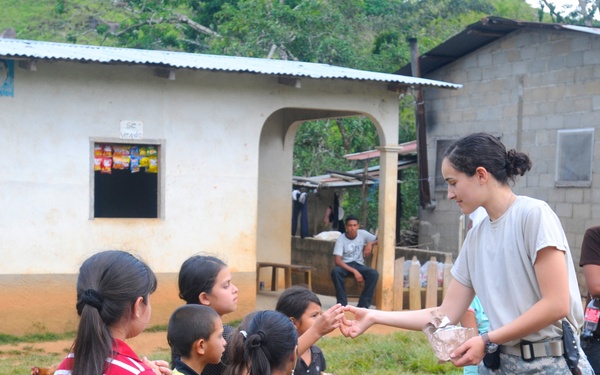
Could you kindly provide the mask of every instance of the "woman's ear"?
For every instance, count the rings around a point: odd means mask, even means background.
[[[485,168],[480,166],[481,167],[477,167],[475,173],[480,184],[486,182],[488,178],[488,172]]]
[[[300,321],[295,319],[294,317],[289,317],[290,320],[296,328],[297,330],[299,326],[300,325]]]
[[[210,300],[208,294],[205,292],[201,292],[199,295],[199,303],[203,305],[210,306]]]

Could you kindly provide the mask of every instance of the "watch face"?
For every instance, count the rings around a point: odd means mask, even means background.
[[[488,344],[487,342],[485,349],[486,353],[493,353],[497,351],[498,349],[498,345],[494,343],[489,342]]]

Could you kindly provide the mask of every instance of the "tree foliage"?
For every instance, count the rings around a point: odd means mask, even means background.
[[[411,60],[407,38],[417,38],[422,52],[430,49],[487,15],[533,21],[539,17],[523,0],[205,0],[42,0],[34,2],[9,0],[0,0],[4,17],[0,16],[0,30],[11,27],[17,31],[17,38],[102,45],[294,60],[329,64],[381,72],[394,72]],[[366,117],[356,117],[308,122],[299,127],[294,147],[294,174],[305,176],[322,174],[326,171],[360,169],[363,165],[347,161],[343,155],[372,149],[380,144],[375,126]],[[563,13],[555,8],[550,0],[539,1],[550,12],[543,17],[548,20],[588,24],[597,10],[600,0],[578,0],[581,9],[586,9],[580,15]],[[404,223],[411,216],[415,216],[418,205],[417,173],[414,168],[403,171]],[[414,99],[410,94],[401,97],[399,143],[415,140]],[[368,200],[369,208],[368,227],[377,227],[377,189],[371,189]],[[361,205],[360,189],[356,189],[345,200],[347,205]]]

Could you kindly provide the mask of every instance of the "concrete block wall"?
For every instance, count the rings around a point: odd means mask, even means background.
[[[600,151],[594,147],[593,180],[591,187],[579,187],[559,188],[555,186],[555,176],[557,129],[600,128],[600,35],[564,30],[552,30],[522,29],[481,48],[442,68],[427,77],[463,84],[464,88],[457,90],[429,90],[425,91],[430,181],[434,180],[435,174],[439,168],[435,160],[436,140],[456,138],[472,132],[484,131],[499,135],[507,147],[527,152],[533,160],[533,169],[523,177],[518,178],[514,190],[517,194],[526,195],[547,201],[559,216],[566,232],[575,261],[578,265],[581,241],[586,228],[600,223]],[[421,224],[419,242],[434,250],[457,253],[459,208],[452,202],[448,203],[446,191],[434,191],[432,182],[433,197],[437,202],[436,210],[420,212]]]

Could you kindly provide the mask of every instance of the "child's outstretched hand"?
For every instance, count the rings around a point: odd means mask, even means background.
[[[358,308],[353,306],[348,305],[344,307],[344,311],[349,312],[353,314],[355,319],[349,319],[343,316],[342,321],[340,326],[340,330],[344,336],[354,338],[358,336],[368,329],[373,323],[369,318],[369,309],[362,308]]]
[[[340,327],[342,319],[344,315],[344,307],[340,304],[336,304],[321,314],[323,315],[316,319],[313,326],[321,336],[325,335]]]

